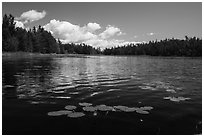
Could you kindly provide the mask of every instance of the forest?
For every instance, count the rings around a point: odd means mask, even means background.
[[[35,26],[31,29],[27,30],[19,27],[15,27],[15,23],[14,18],[11,14],[9,15],[5,14],[3,17],[2,26],[2,52],[17,52],[21,51],[24,52],[41,53],[46,54],[50,53],[63,54],[83,54],[94,55],[98,54],[109,55],[139,55],[162,56],[181,56],[198,57],[202,56],[202,39],[194,37],[189,38],[188,36],[185,36],[185,39],[174,39],[174,38],[157,41],[150,41],[147,43],[131,44],[109,48],[104,49],[103,51],[99,48],[95,48],[91,46],[84,43],[79,44],[73,43],[62,44],[62,43],[59,39],[55,39],[50,32],[46,31],[42,26],[35,27]]]

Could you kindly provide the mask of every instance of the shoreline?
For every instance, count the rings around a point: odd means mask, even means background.
[[[202,56],[159,56],[143,55],[111,55],[97,54],[93,55],[95,54],[90,55],[88,54],[73,54],[67,53],[69,54],[64,54],[48,53],[39,53],[23,52],[2,52],[2,57],[51,57],[49,56],[54,57],[73,57],[84,58],[88,58],[88,56],[104,56],[121,57],[149,57],[156,58],[160,57],[165,58],[201,58],[202,60]]]

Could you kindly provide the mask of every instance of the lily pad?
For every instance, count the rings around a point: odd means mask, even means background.
[[[126,106],[114,106],[115,109],[119,109],[121,111],[128,112],[132,112],[137,110],[137,108],[130,108]]]
[[[144,89],[153,90],[158,90],[156,88],[149,86],[139,86],[139,88],[143,89],[146,90]]]
[[[65,109],[69,110],[73,110],[77,108],[76,106],[68,105],[64,107],[66,108]]]
[[[191,98],[179,97],[177,98],[182,101],[189,100]]]
[[[145,111],[141,109],[135,111],[138,113],[143,114],[149,114],[149,112],[147,111]]]
[[[114,108],[110,106],[103,105],[99,105],[95,107],[98,109],[96,110],[105,111],[110,111],[114,110]]]
[[[89,103],[83,102],[85,103],[79,103],[80,106],[91,106],[93,104]]]
[[[71,112],[73,113],[69,113],[68,116],[69,117],[73,118],[77,118],[80,117],[85,116],[85,114],[81,112]]]
[[[12,88],[16,86],[10,85],[5,85],[4,88]]]
[[[152,110],[154,108],[150,106],[143,106],[145,107],[140,107],[141,110]]]
[[[133,108],[128,107],[123,111],[128,112],[133,112],[137,110],[137,108],[131,107]]]
[[[191,98],[179,97],[164,97],[164,99],[169,99],[170,101],[177,102],[188,100]]]
[[[128,107],[126,106],[113,106],[114,108],[122,111],[126,110]]]
[[[86,106],[88,107],[83,107],[83,110],[86,111],[93,112],[97,110],[97,108],[92,106]]]
[[[175,93],[177,92],[173,89],[166,89],[167,92]]]
[[[167,100],[171,98],[172,97],[165,97],[162,99],[166,99]]]
[[[70,113],[72,113],[72,111],[65,110],[62,110],[58,111],[48,112],[48,115],[51,116],[57,116],[66,115]]]

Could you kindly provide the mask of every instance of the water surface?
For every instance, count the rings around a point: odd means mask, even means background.
[[[144,57],[126,56],[87,56],[83,58],[71,57],[41,57],[17,58],[3,57],[2,64],[2,74],[3,130],[3,134],[201,134],[202,108],[202,62],[201,58]],[[110,106],[116,106],[120,105],[130,107],[135,107],[152,106],[154,109],[147,115],[135,113],[117,112],[100,112],[96,115],[89,113],[82,117],[73,119],[66,116],[54,117],[47,116],[47,113],[52,111],[63,110],[66,105],[72,105],[77,106],[77,111],[83,111],[78,104],[81,102],[87,102],[96,105],[104,104]],[[177,100],[180,96],[184,100]]]

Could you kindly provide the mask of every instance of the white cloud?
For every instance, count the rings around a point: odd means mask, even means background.
[[[151,36],[156,34],[152,32],[151,33],[147,33],[147,35]]]
[[[135,42],[133,41],[131,42],[123,40],[111,39],[113,40],[99,39],[92,39],[85,42],[85,43],[92,46],[96,48],[100,47],[102,49],[114,47],[127,45],[130,44],[138,44],[142,42]]]
[[[97,36],[91,32],[85,27],[81,27],[77,25],[74,25],[69,22],[65,21],[61,21],[53,19],[47,24],[43,27],[48,31],[51,31],[55,38],[57,38],[61,39],[63,43],[76,42],[83,42],[90,39],[96,38]],[[93,28],[96,29],[96,28],[97,27]]]
[[[24,28],[25,28],[23,23],[20,21],[15,20],[14,22],[16,23],[15,26],[15,27]]]
[[[99,35],[102,39],[106,39],[110,37],[115,35],[116,34],[121,35],[122,33],[120,29],[116,27],[109,25],[106,27],[106,30],[100,34]]]
[[[139,36],[135,35],[134,38],[137,38]]]
[[[22,13],[21,16],[16,18],[16,20],[20,21],[24,23],[26,23],[36,21],[41,19],[45,17],[46,13],[45,11],[39,12],[35,10],[29,10],[29,11]]]
[[[89,23],[88,22],[87,27],[90,31],[95,31],[101,28],[101,26],[99,24],[95,23]]]
[[[129,43],[131,43],[123,40],[111,39],[106,39],[109,38],[115,35],[123,35],[126,33],[122,33],[120,29],[109,25],[109,26],[106,27],[106,30],[101,33],[98,34],[94,31],[102,29],[101,28],[101,26],[99,24],[95,23],[88,23],[88,24],[83,26],[75,25],[67,21],[61,21],[53,19],[49,23],[44,26],[45,30],[50,31],[55,38],[57,39],[59,38],[62,42],[63,43],[72,43],[70,42],[77,43],[82,43],[82,42],[92,46],[96,48],[100,47],[102,49],[118,46],[121,46]]]

